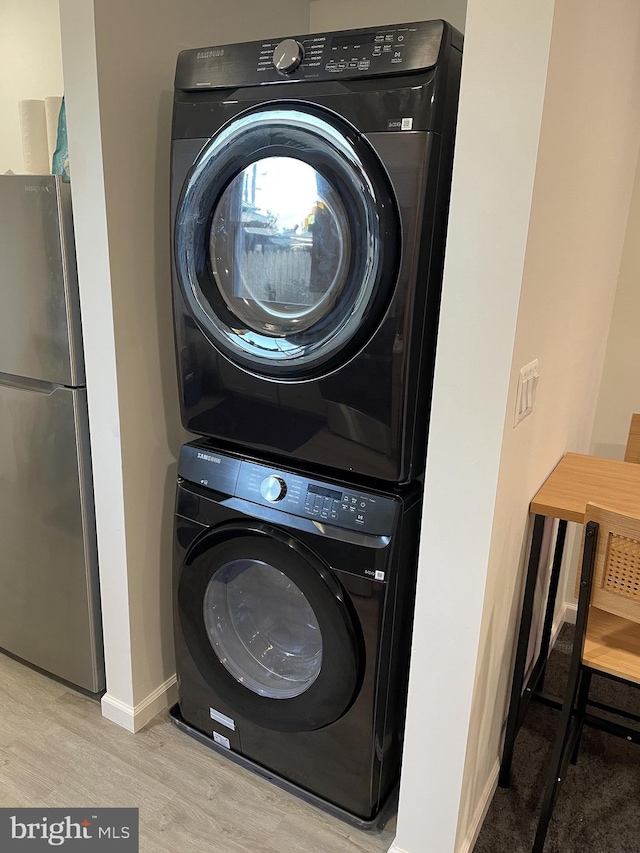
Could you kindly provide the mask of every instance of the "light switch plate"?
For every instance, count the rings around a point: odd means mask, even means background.
[[[520,369],[518,380],[518,385],[516,399],[516,407],[514,421],[514,427],[517,425],[532,412],[535,400],[537,385],[539,379],[538,364],[538,360],[535,359]]]

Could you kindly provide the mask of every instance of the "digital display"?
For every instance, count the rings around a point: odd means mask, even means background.
[[[332,47],[350,46],[357,47],[363,45],[374,43],[375,37],[375,33],[368,33],[354,38],[354,35],[338,36],[333,38],[331,42]]]
[[[335,500],[341,500],[342,496],[342,492],[331,489],[325,487],[310,485],[308,488],[308,493],[318,495],[324,497],[329,497]]]

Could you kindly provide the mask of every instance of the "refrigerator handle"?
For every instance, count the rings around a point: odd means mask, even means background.
[[[54,393],[57,389],[67,387],[61,385],[10,374],[0,372],[0,385],[6,386],[23,390],[33,391],[47,395]]]

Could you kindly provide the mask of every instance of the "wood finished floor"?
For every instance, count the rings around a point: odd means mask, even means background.
[[[392,822],[378,835],[355,830],[202,747],[171,725],[164,713],[136,736],[103,719],[98,702],[87,698],[0,653],[0,807],[138,807],[140,811],[140,853],[324,853],[381,853],[390,847],[396,824]]]

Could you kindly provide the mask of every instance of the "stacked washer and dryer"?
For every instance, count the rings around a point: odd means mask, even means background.
[[[175,527],[174,611],[179,702],[172,712],[175,722],[197,740],[363,829],[379,825],[398,782],[415,583],[420,513],[463,38],[446,22],[433,21],[188,50],[180,54],[176,71],[172,158],[173,297],[181,408],[184,427],[203,438],[183,446],[179,462]]]

